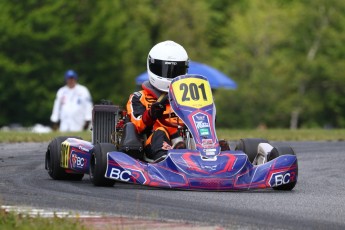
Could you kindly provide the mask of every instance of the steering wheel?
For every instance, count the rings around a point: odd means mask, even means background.
[[[161,102],[163,104],[167,104],[168,102],[169,97],[167,93],[162,93],[157,100],[157,102]]]

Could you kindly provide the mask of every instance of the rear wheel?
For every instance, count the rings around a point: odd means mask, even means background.
[[[107,153],[109,152],[116,151],[116,148],[114,144],[108,143],[97,143],[94,147],[94,151],[91,157],[90,166],[90,174],[89,172],[91,182],[96,186],[101,186],[110,187],[114,185],[116,181],[106,178],[105,179],[105,174],[107,166]]]
[[[287,155],[296,155],[292,147],[288,146],[281,146],[277,147],[274,147],[268,156],[268,161],[270,161],[280,156]],[[276,187],[273,187],[273,189],[278,190],[288,191],[292,190],[295,186],[296,185],[296,181],[290,183],[281,185]]]
[[[55,180],[80,180],[83,178],[84,174],[78,174],[66,173],[65,169],[60,166],[61,156],[61,143],[65,141],[70,136],[61,136],[56,138],[55,138],[49,143],[45,158],[45,162],[46,168],[50,177]],[[74,138],[81,139],[80,137],[72,137]]]
[[[261,143],[269,143],[268,140],[260,138],[243,138],[245,139],[240,139],[235,148],[235,150],[239,150],[244,152],[248,157],[249,161],[252,163],[257,154],[258,150],[258,145]]]

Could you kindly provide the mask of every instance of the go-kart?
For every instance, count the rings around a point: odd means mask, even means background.
[[[257,138],[247,138],[239,140],[234,150],[230,150],[229,146],[223,147],[217,137],[215,129],[216,110],[209,82],[206,77],[199,75],[181,75],[172,81],[167,95],[165,99],[169,101],[174,112],[183,122],[183,124],[171,124],[179,129],[187,148],[183,149],[169,149],[165,158],[154,162],[145,160],[145,155],[143,145],[145,138],[136,133],[134,126],[126,117],[125,111],[116,106],[110,105],[95,105],[93,113],[93,127],[92,143],[76,137],[57,137],[50,142],[46,155],[45,165],[49,175],[54,179],[81,180],[84,174],[89,174],[93,184],[97,186],[113,186],[118,181],[155,187],[189,190],[215,190],[222,191],[272,188],[278,190],[292,190],[296,185],[298,174],[298,167],[297,158],[293,149],[289,146],[273,146],[267,154],[261,164],[257,164],[258,151],[261,144],[268,144],[268,140]]]

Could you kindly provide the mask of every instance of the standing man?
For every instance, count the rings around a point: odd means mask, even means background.
[[[52,114],[50,118],[53,124],[53,129],[56,130],[59,126],[59,131],[64,132],[76,132],[80,131],[85,130],[89,127],[92,116],[92,101],[90,93],[88,89],[84,86],[77,83],[78,77],[77,73],[73,70],[68,70],[65,74],[65,81],[66,85],[60,88],[57,93],[54,103]]]

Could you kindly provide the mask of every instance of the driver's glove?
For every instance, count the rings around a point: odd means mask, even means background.
[[[166,106],[162,103],[160,102],[156,102],[152,104],[150,109],[149,110],[149,114],[152,120],[155,120],[162,117],[164,112],[166,108]]]
[[[150,109],[145,111],[142,117],[144,122],[147,126],[152,126],[157,119],[162,117],[164,112],[166,108],[165,104],[164,104],[160,102],[156,102],[151,105]]]

